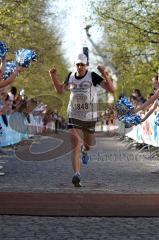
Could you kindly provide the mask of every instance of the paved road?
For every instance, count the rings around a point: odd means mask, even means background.
[[[0,239],[7,240],[16,240],[20,239],[33,240],[54,239],[59,240],[64,239],[68,240],[85,239],[111,239],[159,239],[159,218],[131,218],[81,217],[50,217],[16,216],[12,216],[0,215]],[[97,143],[91,153],[91,160],[87,166],[83,165],[81,170],[83,187],[77,192],[94,192],[125,193],[159,193],[159,163],[157,158],[152,158],[148,153],[140,153],[133,150],[126,150],[126,143],[123,143],[114,137],[108,138],[101,136],[97,138]],[[7,157],[1,154],[1,163],[4,167],[5,175],[0,177],[0,191],[3,192],[9,191],[30,192],[74,192],[78,190],[73,188],[71,182],[72,174],[70,158],[70,154],[54,159],[49,159],[41,161],[32,161],[32,159],[24,160],[17,159],[15,153],[12,149],[6,149]],[[51,147],[59,145],[59,139],[53,139],[44,137],[35,141],[31,147],[31,151],[35,154],[47,152]]]
[[[107,218],[103,217],[97,218],[92,217],[88,218],[82,217],[81,218],[77,217],[46,217],[12,216],[0,216],[0,239],[7,240],[62,240],[60,239],[67,240],[120,240],[149,240],[151,239],[156,240],[159,238],[159,218]]]
[[[91,161],[86,165],[82,165],[81,171],[83,188],[77,189],[81,192],[96,191],[115,193],[159,193],[159,162],[157,158],[151,158],[149,152],[140,153],[132,149],[126,149],[127,143],[123,143],[115,137],[110,138],[102,137],[98,137],[96,144],[90,154],[91,156]],[[8,157],[2,155],[0,161],[5,162],[0,164],[4,166],[5,176],[0,178],[0,191],[16,191],[35,192],[39,191],[52,192],[60,191],[64,192],[77,191],[72,185],[71,180],[73,175],[70,158],[70,153],[58,157],[53,159],[47,154],[49,150],[61,144],[59,139],[43,137],[29,145],[30,152],[32,152],[32,156],[30,156],[24,160],[18,159],[15,155],[15,151],[11,150],[6,150]],[[47,158],[39,157],[46,153]],[[26,151],[24,151],[23,155],[27,155]],[[40,156],[34,160],[34,156]]]

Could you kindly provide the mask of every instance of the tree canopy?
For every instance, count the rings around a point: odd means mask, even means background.
[[[130,94],[133,88],[139,88],[146,96],[151,90],[151,78],[158,73],[159,65],[159,4],[158,0],[148,0],[144,1],[138,0],[103,0],[101,1],[93,1],[93,7],[95,15],[95,21],[97,21],[104,30],[103,38],[101,42],[102,50],[105,53],[111,58],[111,63],[116,67],[118,78],[118,94],[123,91],[127,94]]]
[[[27,48],[35,51],[38,56],[38,60],[32,64],[29,68],[24,70],[17,78],[14,85],[19,88],[24,88],[27,96],[31,97],[35,97],[39,95],[45,95],[51,96],[55,96],[54,100],[57,99],[57,94],[53,90],[48,72],[52,65],[56,66],[58,70],[59,78],[62,82],[67,73],[68,65],[63,56],[61,48],[61,39],[58,33],[58,28],[55,21],[54,11],[50,13],[47,0],[39,0],[35,1],[29,0],[17,0],[13,1],[7,0],[1,0],[0,3],[1,6],[0,11],[0,40],[6,43],[9,48],[9,51],[7,55],[7,60],[14,60],[15,56],[15,51],[21,48]],[[65,106],[67,95],[63,102]],[[51,106],[54,106],[54,101],[53,101]],[[55,107],[57,107],[57,100],[56,102]]]

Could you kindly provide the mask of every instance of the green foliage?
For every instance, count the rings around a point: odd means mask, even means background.
[[[107,38],[107,41],[102,41],[102,48],[103,52],[110,56],[112,63],[117,70],[118,78],[118,95],[122,90],[128,95],[130,94],[133,88],[139,88],[145,96],[151,92],[151,77],[156,74],[159,68],[159,63],[158,59],[159,53],[159,4],[157,0],[142,1],[138,0],[105,0],[103,1],[94,1],[93,6],[97,17],[96,19],[100,25],[105,29],[103,39]]]
[[[34,1],[30,0],[19,0],[15,1],[7,0],[3,0],[1,4],[0,13],[0,40],[5,42],[9,47],[9,51],[7,55],[8,60],[12,59],[13,60],[15,56],[15,51],[20,48],[26,48],[34,50],[37,54],[38,58],[37,62],[33,62],[31,66],[23,71],[17,78],[14,85],[18,87],[18,89],[24,88],[27,96],[29,97],[36,97],[40,95],[48,95],[55,96],[57,95],[53,90],[49,74],[49,70],[54,64],[57,68],[59,77],[63,82],[67,73],[68,64],[64,59],[61,48],[61,41],[58,35],[58,30],[54,22],[54,13],[51,17],[52,21],[49,25],[49,19],[50,15],[46,0],[38,0]],[[64,115],[66,110],[61,110]],[[64,100],[66,103],[67,101],[65,98]]]

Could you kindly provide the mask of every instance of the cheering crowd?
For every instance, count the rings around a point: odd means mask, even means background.
[[[36,55],[34,51],[27,49],[21,49],[17,50],[15,56],[15,60],[11,61],[7,61],[6,57],[8,48],[4,42],[0,42],[0,117],[0,146],[5,146],[9,145],[14,144],[14,140],[11,140],[12,136],[7,137],[13,133],[15,139],[16,131],[22,133],[17,133],[19,138],[15,142],[22,140],[23,138],[24,126],[27,125],[27,134],[32,134],[45,132],[50,125],[54,125],[55,131],[57,133],[59,129],[66,127],[65,119],[57,113],[56,108],[55,111],[49,109],[47,105],[37,98],[38,99],[29,99],[25,94],[24,89],[19,90],[14,86],[14,82],[17,76],[23,71],[28,71],[28,66],[29,68],[31,61],[36,61]],[[25,123],[21,122],[25,117]],[[19,112],[19,115],[15,114]],[[19,128],[21,123],[21,129]],[[16,116],[18,117],[16,120]]]
[[[1,126],[4,125],[7,127],[9,126],[10,116],[14,116],[16,114],[14,113],[19,113],[19,117],[22,116],[26,119],[25,120],[24,124],[28,125],[27,133],[31,135],[32,134],[36,134],[45,133],[48,129],[49,128],[53,130],[54,130],[57,134],[59,129],[65,129],[66,127],[66,123],[64,118],[55,111],[50,111],[47,105],[45,104],[37,98],[33,98],[29,99],[25,94],[24,89],[18,91],[16,87],[15,86],[11,86],[8,90],[10,91],[7,91],[1,92],[0,109],[0,113],[1,117],[0,121],[1,127],[1,135],[3,135],[4,128]],[[12,123],[13,130],[18,131],[20,130],[16,129],[16,124],[14,128]],[[20,123],[16,119],[17,123],[17,128],[19,128],[18,124]],[[7,129],[6,127],[5,130]]]

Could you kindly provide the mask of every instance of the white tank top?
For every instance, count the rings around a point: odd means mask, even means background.
[[[69,118],[73,118],[84,121],[96,121],[97,119],[97,90],[95,86],[93,85],[92,80],[91,72],[89,70],[86,75],[81,79],[76,79],[75,76],[75,72],[71,73],[70,78],[69,76],[68,86],[71,93],[67,111],[68,112],[68,116]]]

